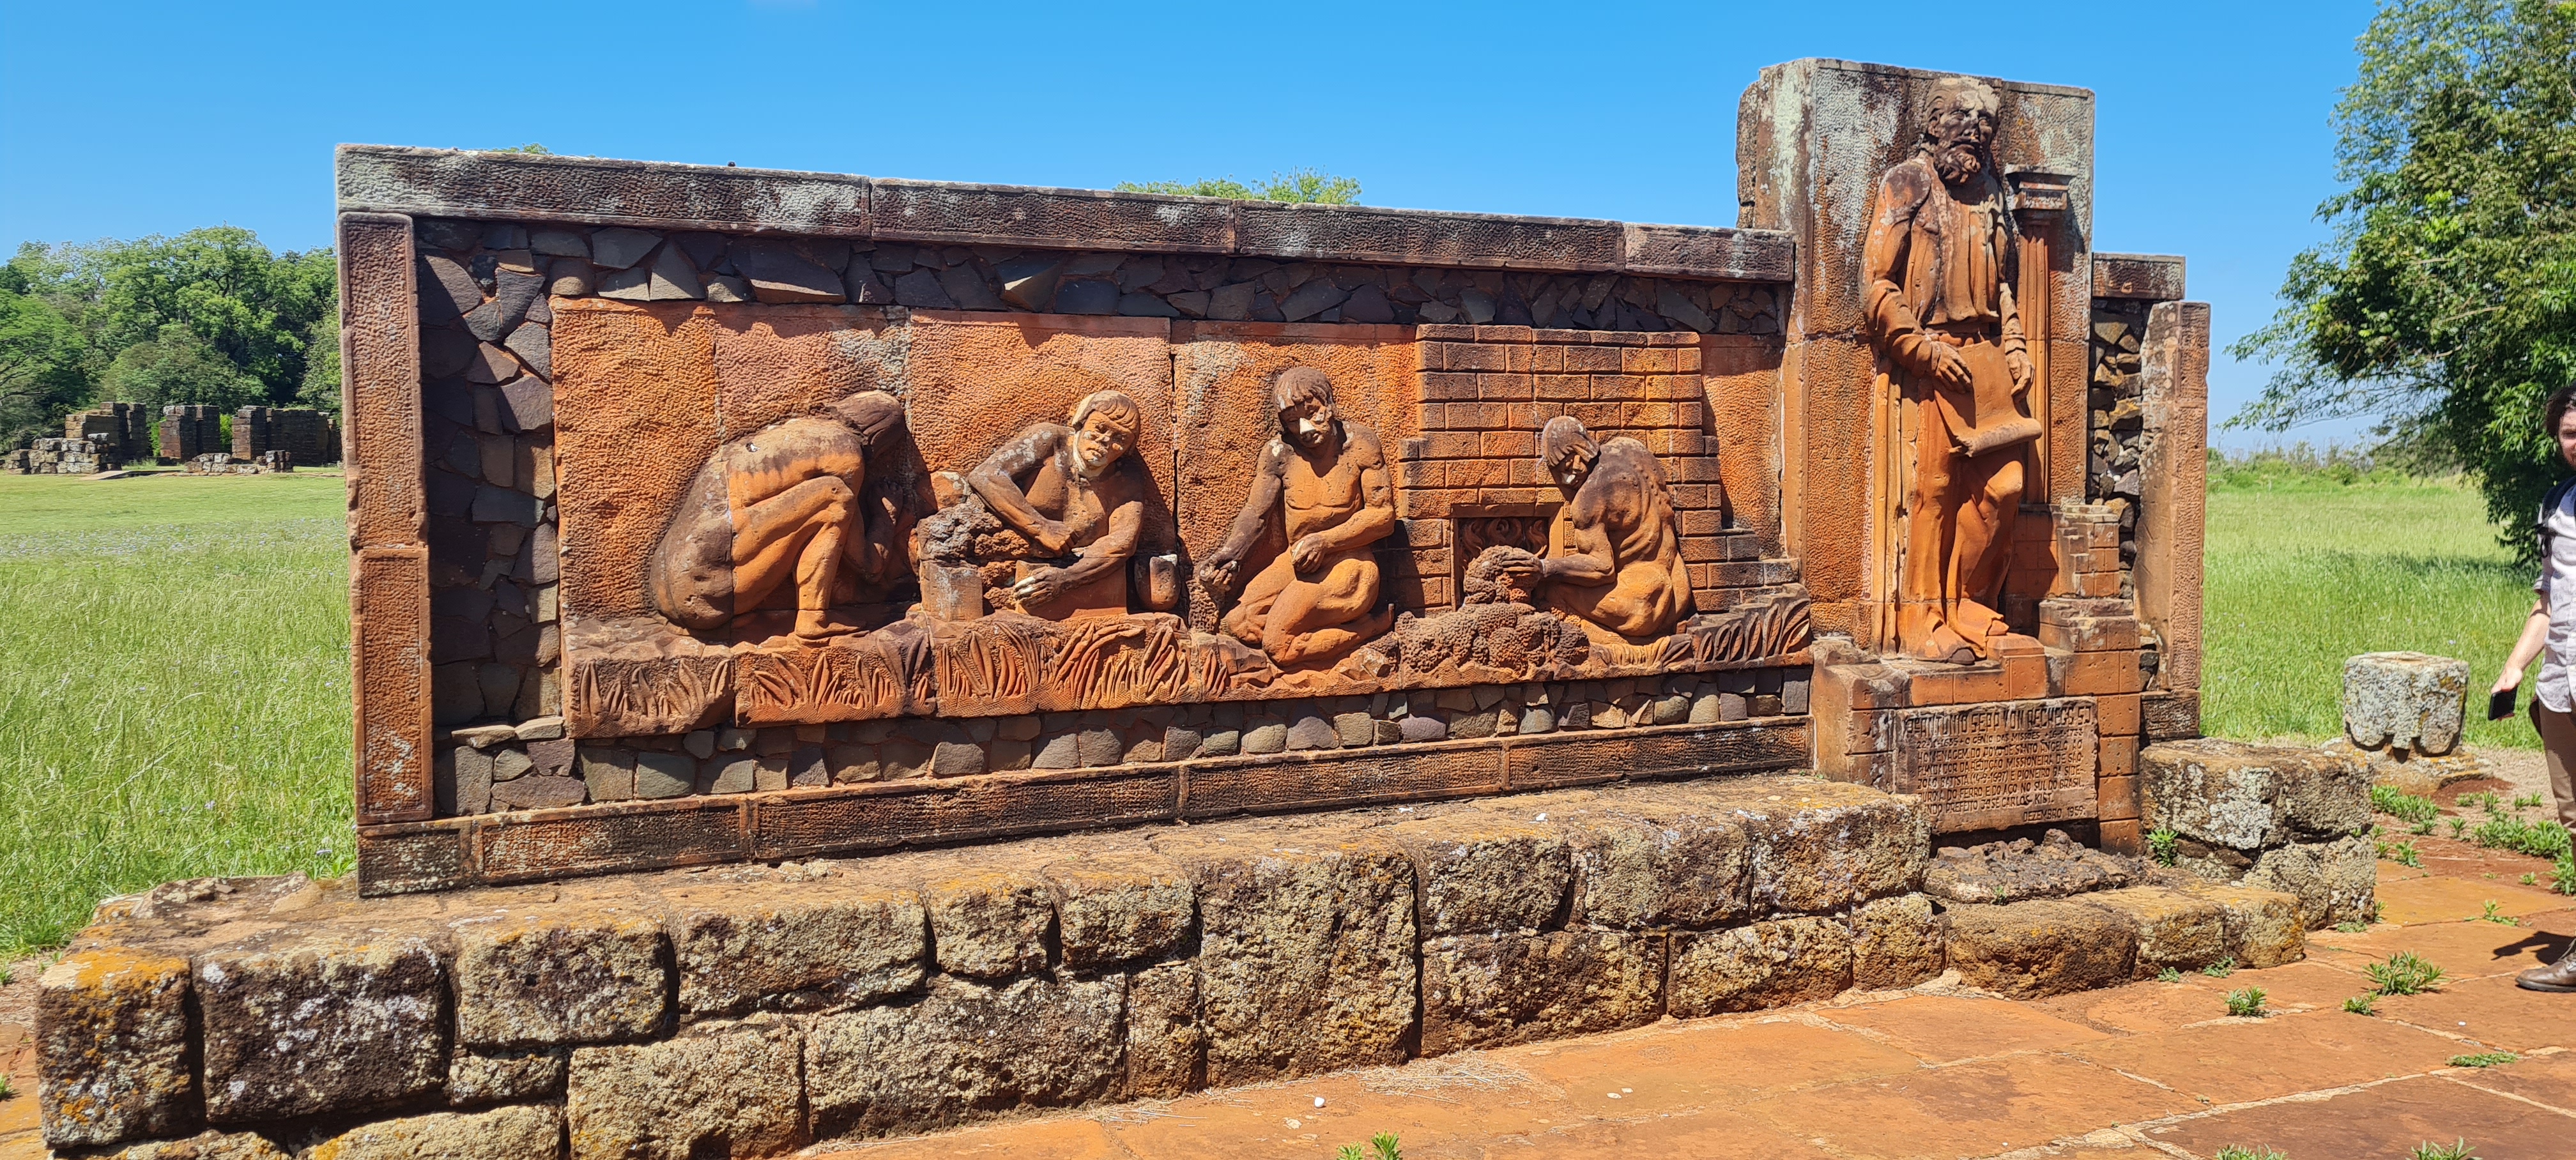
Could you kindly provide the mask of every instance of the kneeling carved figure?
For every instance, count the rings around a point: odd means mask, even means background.
[[[1279,374],[1271,399],[1281,432],[1262,449],[1250,492],[1225,541],[1197,570],[1202,586],[1219,599],[1234,585],[1238,569],[1277,518],[1289,545],[1246,583],[1239,602],[1223,616],[1220,630],[1262,650],[1273,663],[1283,667],[1332,659],[1385,632],[1392,623],[1392,609],[1379,606],[1380,570],[1372,548],[1395,527],[1392,492],[1381,444],[1372,428],[1339,419],[1330,379],[1320,369],[1296,366]]]
[[[1036,422],[965,476],[965,490],[918,527],[925,604],[944,619],[971,619],[994,607],[1052,620],[1099,615],[1123,615],[1129,611],[1129,566],[1144,532],[1145,508],[1153,484],[1130,452],[1142,430],[1143,413],[1134,399],[1112,388],[1084,396],[1066,423]]]
[[[1542,462],[1567,498],[1552,519],[1544,556],[1516,549],[1491,549],[1507,586],[1538,604],[1635,645],[1664,636],[1693,612],[1692,590],[1681,553],[1669,482],[1661,465],[1640,441],[1622,436],[1600,443],[1572,416],[1557,416],[1544,425],[1539,443]]]

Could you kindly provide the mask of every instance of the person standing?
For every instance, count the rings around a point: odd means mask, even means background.
[[[2566,479],[2551,488],[2537,515],[2541,570],[2534,587],[2538,597],[2491,693],[2507,696],[2519,687],[2532,660],[2541,660],[2529,712],[2543,743],[2545,763],[2558,820],[2576,833],[2576,769],[2576,695],[2571,695],[2571,666],[2576,666],[2576,478]],[[2561,461],[2576,470],[2576,384],[2554,391],[2545,406],[2545,428],[2555,441]],[[2516,986],[2535,991],[2576,993],[2576,945],[2553,965],[2520,972]]]

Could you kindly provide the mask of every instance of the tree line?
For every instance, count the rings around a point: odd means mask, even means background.
[[[0,447],[16,447],[45,435],[59,435],[64,414],[110,401],[129,401],[155,408],[170,404],[210,404],[229,411],[245,405],[295,405],[340,410],[335,256],[330,248],[274,253],[246,228],[212,227],[173,236],[63,244],[24,243],[0,271]]]

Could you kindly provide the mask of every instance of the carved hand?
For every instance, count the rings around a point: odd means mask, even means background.
[[[2008,351],[2005,356],[2006,365],[2011,376],[2016,394],[2026,391],[2031,386],[2035,373],[2034,364],[2027,354],[2021,351]]]
[[[1218,556],[1199,565],[1196,571],[1198,579],[1203,588],[1216,595],[1222,595],[1231,591],[1240,560],[1230,556]]]
[[[1014,586],[1014,592],[1022,602],[1032,605],[1041,605],[1051,601],[1058,595],[1068,575],[1064,569],[1050,566],[1038,569]]]
[[[1965,360],[1955,349],[1944,343],[1932,342],[1930,347],[1933,377],[1942,384],[1963,391],[1973,389],[1973,375]]]
[[[1321,563],[1328,549],[1328,545],[1322,534],[1310,534],[1299,539],[1291,548],[1291,563],[1298,572],[1311,572]]]

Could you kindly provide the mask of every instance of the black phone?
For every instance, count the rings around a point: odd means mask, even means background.
[[[2492,692],[2487,712],[2488,721],[2500,721],[2514,716],[2516,711],[2516,689],[2505,689]]]

